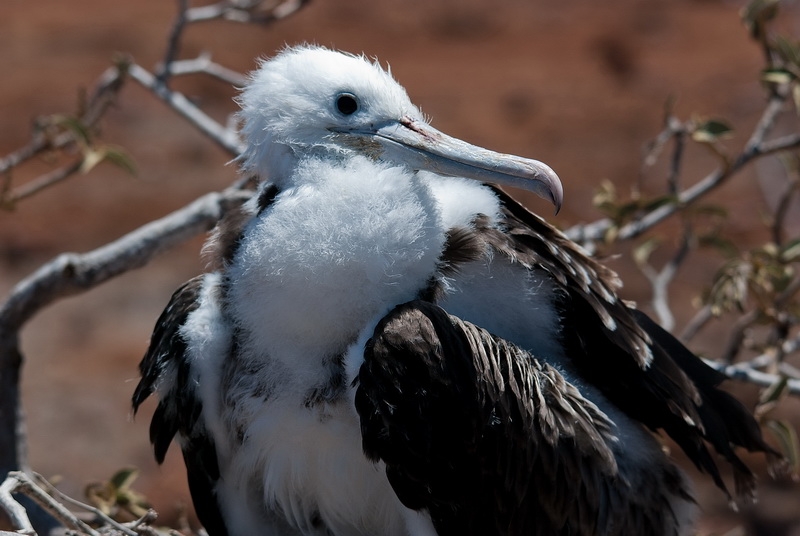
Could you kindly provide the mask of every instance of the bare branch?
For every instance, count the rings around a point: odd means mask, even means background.
[[[796,173],[790,173],[785,187],[779,198],[775,213],[772,218],[771,233],[773,242],[777,245],[782,245],[785,239],[784,235],[785,221],[792,201],[798,188],[799,182]]]
[[[722,363],[729,364],[733,363],[740,350],[745,338],[746,332],[758,319],[760,313],[757,309],[753,309],[740,316],[732,326],[728,341],[721,355],[720,360]]]
[[[740,363],[733,365],[729,365],[712,360],[705,359],[706,364],[723,373],[730,378],[742,381],[763,387],[772,386],[781,380],[781,376],[760,371],[747,365],[748,362]],[[800,380],[796,379],[787,379],[787,386],[788,392],[793,395],[800,395]]]
[[[206,74],[237,87],[243,87],[247,82],[247,78],[242,74],[212,61],[210,54],[204,53],[197,57],[198,58],[173,61],[169,67],[169,71],[172,76],[179,76],[191,74]]]
[[[6,491],[13,502],[12,492],[24,495],[33,501],[57,520],[64,526],[90,536],[100,536],[100,534],[77,517],[32,481],[25,472],[15,471],[10,471],[0,491]],[[18,531],[23,530],[22,534],[36,534],[31,525],[26,513],[23,513],[23,517],[14,520],[15,527]],[[14,501],[19,508],[23,507]],[[4,500],[2,506],[6,506]],[[17,509],[16,514],[20,513]]]
[[[143,266],[159,253],[213,227],[225,211],[239,204],[251,194],[234,188],[204,195],[185,207],[161,219],[149,223],[113,242],[85,254],[64,253],[43,266],[16,286],[7,300],[0,308],[0,340],[14,333],[39,310],[57,299],[85,291],[127,271]]]
[[[167,81],[171,74],[171,65],[176,59],[179,52],[181,36],[188,22],[187,16],[188,4],[188,0],[178,0],[178,13],[175,21],[172,27],[167,41],[167,45],[161,67],[155,77],[160,85],[166,85]]]
[[[137,532],[116,521],[97,508],[72,498],[63,493],[37,473],[33,473],[33,478],[37,485],[41,487],[48,495],[64,503],[70,504],[84,510],[88,511],[97,518],[102,520],[105,524],[113,527],[127,536],[137,536]]]
[[[768,141],[763,140],[773,126],[777,116],[783,109],[789,90],[788,86],[773,94],[751,136],[741,153],[727,168],[721,167],[716,169],[701,180],[681,192],[676,203],[663,205],[645,214],[621,228],[617,236],[618,240],[624,240],[636,237],[648,230],[683,208],[701,198],[724,183],[728,179],[737,173],[754,159],[762,156],[800,147],[800,134],[788,135]],[[602,240],[608,230],[613,224],[611,219],[605,218],[587,225],[577,225],[566,231],[567,236],[580,243]]]
[[[665,126],[652,142],[648,146],[647,150],[642,161],[642,167],[640,181],[645,169],[654,165],[669,141],[674,138],[675,143],[670,160],[670,167],[667,179],[668,191],[671,195],[677,196],[679,192],[678,180],[680,176],[680,167],[682,160],[688,129],[685,124],[672,115],[671,110],[672,106],[668,104],[666,114],[664,121]]]
[[[8,192],[4,192],[0,199],[0,208],[13,208],[16,203],[24,199],[32,196],[44,189],[60,182],[68,178],[79,171],[83,164],[83,159],[79,159],[65,166],[53,170],[25,183],[18,187]]]
[[[311,0],[287,0],[278,4],[267,11],[258,11],[264,0],[226,0],[213,4],[195,7],[189,7],[189,0],[178,0],[178,13],[169,35],[164,57],[155,77],[159,86],[166,86],[169,79],[177,73],[174,65],[178,60],[181,38],[186,26],[193,23],[210,21],[219,19],[243,23],[266,25],[279,21],[294,14],[308,4]],[[240,85],[241,75],[215,64],[203,67],[202,71],[226,81],[235,80],[234,85]]]
[[[701,308],[685,326],[683,330],[679,335],[679,339],[685,344],[691,340],[708,322],[714,318],[711,306],[706,305]]]
[[[262,4],[262,0],[246,1],[224,1],[209,5],[191,8],[186,13],[187,22],[197,22],[221,19],[236,22],[266,25],[279,21],[295,13],[308,4],[311,0],[287,0],[266,11],[260,12],[256,10]]]
[[[10,474],[0,486],[0,507],[7,516],[16,532],[12,534],[25,534],[34,535],[36,534],[26,512],[25,508],[14,499],[12,495],[16,490],[19,482],[14,474]]]
[[[673,314],[669,305],[669,285],[673,280],[678,269],[686,258],[691,248],[693,233],[690,226],[686,224],[679,246],[671,258],[664,265],[660,271],[655,269],[652,265],[646,262],[639,263],[640,268],[651,284],[653,293],[652,304],[659,322],[667,331],[672,331],[675,323]]]
[[[46,148],[51,146],[51,142],[41,132],[37,132],[28,144],[0,159],[0,173],[4,174],[40,153]],[[71,136],[67,135],[63,135],[59,141],[61,145],[71,140]]]
[[[237,132],[218,123],[190,101],[181,93],[171,90],[159,82],[158,78],[148,71],[137,64],[130,64],[129,73],[131,77],[162,100],[171,108],[177,112],[217,144],[233,156],[238,156],[244,148]]]

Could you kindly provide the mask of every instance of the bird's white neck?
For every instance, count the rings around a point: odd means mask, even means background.
[[[360,157],[332,164],[330,160],[311,158],[300,162],[286,182],[288,186],[279,194],[274,203],[250,224],[229,271],[229,301],[233,318],[246,336],[249,353],[268,359],[281,361],[291,370],[320,374],[320,360],[329,359],[344,351],[370,320],[387,312],[395,304],[414,299],[434,273],[445,238],[445,229],[439,214],[439,208],[426,182],[406,168],[389,166]]]

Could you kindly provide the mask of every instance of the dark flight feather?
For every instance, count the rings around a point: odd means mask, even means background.
[[[664,528],[676,525],[668,506],[669,496],[690,498],[676,469],[669,463],[656,463],[648,469],[661,484],[633,491],[619,473],[614,456],[614,424],[554,368],[517,347],[447,313],[437,306],[421,300],[398,306],[380,322],[366,347],[365,360],[359,373],[355,404],[361,418],[364,451],[371,459],[385,461],[388,478],[402,502],[411,509],[427,508],[439,535],[580,535],[664,534]]]
[[[168,388],[159,394],[159,402],[150,424],[150,438],[157,463],[163,463],[169,446],[177,433],[183,437],[182,449],[192,498],[198,516],[210,536],[227,536],[227,531],[221,515],[214,491],[215,482],[220,478],[215,447],[200,418],[202,405],[195,392],[195,384],[190,377],[190,365],[186,356],[186,343],[181,335],[180,330],[187,318],[198,306],[198,299],[203,283],[203,276],[198,276],[185,283],[175,292],[156,323],[147,352],[140,364],[141,379],[132,397],[134,414],[143,402],[161,386]]]

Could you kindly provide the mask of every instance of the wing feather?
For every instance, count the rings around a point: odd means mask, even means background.
[[[365,360],[358,377],[355,405],[360,415],[364,450],[369,457],[385,462],[388,477],[399,498],[408,508],[428,508],[439,535],[661,534],[668,523],[665,505],[667,493],[679,493],[662,485],[647,486],[647,490],[632,494],[628,483],[619,475],[612,447],[616,442],[613,423],[554,368],[532,355],[474,325],[447,314],[444,310],[424,300],[399,306],[380,322],[365,349]],[[668,464],[652,468],[656,479],[669,480],[665,474],[675,470]]]
[[[561,336],[568,357],[584,379],[599,388],[612,403],[653,430],[663,430],[677,442],[697,466],[711,475],[717,485],[728,493],[707,443],[711,445],[733,467],[737,496],[746,499],[751,497],[755,486],[753,474],[734,452],[735,446],[766,453],[774,460],[777,453],[763,441],[760,429],[750,413],[736,399],[717,388],[725,376],[710,368],[671,335],[642,313],[618,298],[616,292],[620,285],[617,275],[593,259],[558,230],[530,212],[500,190],[494,189],[503,206],[500,230],[486,230],[490,247],[530,268],[542,268],[553,275],[563,288],[559,305],[563,329]]]
[[[182,449],[193,502],[198,516],[210,536],[227,536],[227,530],[221,515],[214,491],[215,482],[220,478],[215,446],[201,419],[202,403],[195,391],[195,383],[192,379],[191,364],[187,354],[187,345],[181,333],[181,328],[191,313],[199,307],[199,298],[206,276],[197,276],[181,286],[173,295],[156,323],[148,349],[139,366],[141,377],[132,397],[132,405],[135,414],[143,402],[154,392],[158,392],[159,402],[150,424],[150,438],[157,463],[163,463],[169,446],[178,433],[182,439]]]

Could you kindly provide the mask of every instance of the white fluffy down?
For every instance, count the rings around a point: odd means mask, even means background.
[[[252,73],[250,82],[238,100],[241,107],[242,134],[247,141],[246,149],[240,158],[243,169],[280,182],[291,166],[292,156],[320,148],[339,153],[342,149],[325,139],[329,127],[353,125],[366,119],[371,124],[408,117],[424,122],[422,114],[412,103],[403,87],[394,80],[389,72],[360,56],[332,52],[325,48],[313,46],[287,48]],[[336,96],[342,93],[357,94],[363,115],[347,117],[336,112],[335,105]]]
[[[229,275],[233,319],[252,336],[251,347],[297,367],[309,360],[310,374],[318,371],[320,357],[343,351],[369,319],[392,305],[413,299],[434,271],[446,235],[434,200],[422,181],[406,169],[377,164],[360,156],[334,167],[323,161],[314,159],[300,163],[291,182],[300,184],[281,193],[273,206],[249,226]]]

